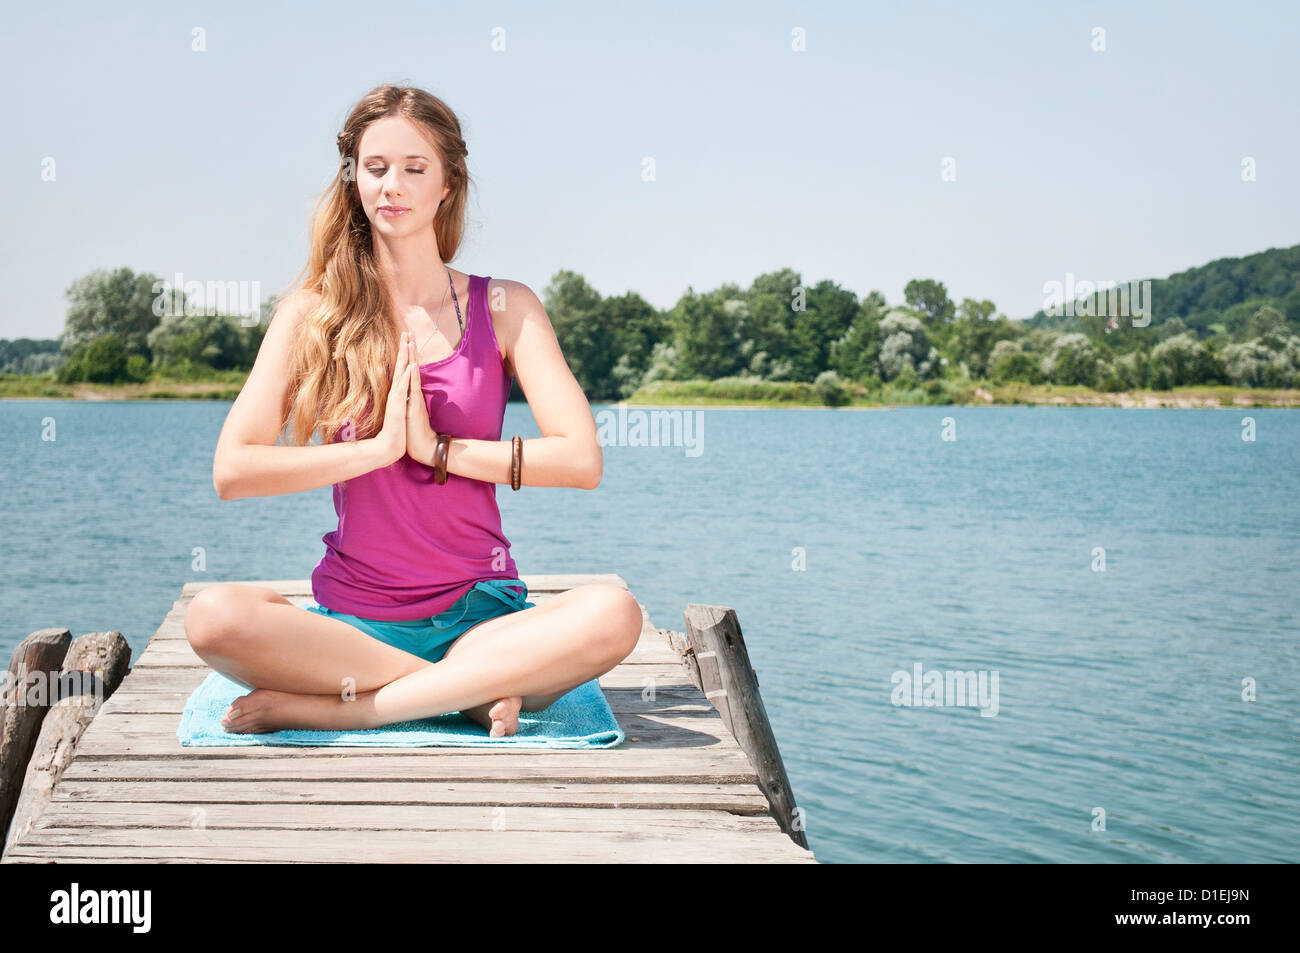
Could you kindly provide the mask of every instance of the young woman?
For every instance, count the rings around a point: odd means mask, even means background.
[[[227,416],[214,455],[214,486],[222,499],[292,493],[332,485],[339,527],[323,537],[327,551],[312,573],[314,603],[305,611],[269,588],[229,583],[211,585],[194,596],[184,620],[193,650],[215,669],[255,690],[233,701],[222,723],[232,733],[266,732],[285,728],[358,729],[459,711],[499,737],[517,731],[519,710],[540,711],[571,689],[615,667],[633,650],[643,623],[638,603],[626,590],[608,584],[584,584],[534,606],[509,554],[496,503],[496,483],[510,484],[515,463],[512,441],[499,439],[511,375],[517,376],[542,435],[522,442],[521,485],[596,488],[602,475],[602,455],[590,406],[566,363],[545,310],[527,285],[450,270],[462,235],[469,179],[459,121],[445,104],[423,90],[385,85],[370,92],[353,108],[339,137],[340,168],[316,213],[305,280],[277,307],[246,383]]]

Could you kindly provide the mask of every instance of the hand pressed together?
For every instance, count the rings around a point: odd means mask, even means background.
[[[406,411],[410,390],[409,380],[412,374],[418,375],[418,367],[413,365],[409,357],[408,335],[403,331],[401,338],[385,408],[381,429],[373,438],[383,452],[383,465],[390,465],[403,457],[407,450],[407,428]]]
[[[414,344],[407,332],[402,332],[392,381],[387,399],[383,424],[375,439],[383,449],[385,464],[390,464],[408,455],[417,462],[431,467],[436,436],[431,426],[421,383],[419,368],[414,351]]]
[[[432,467],[436,436],[428,417],[428,409],[422,389],[419,368],[416,359],[413,340],[407,338],[408,359],[412,368],[408,383],[408,397],[406,407],[406,432],[407,454],[420,463]]]

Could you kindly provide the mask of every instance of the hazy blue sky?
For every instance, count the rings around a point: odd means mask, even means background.
[[[540,293],[557,269],[572,268],[606,296],[634,290],[658,307],[670,307],[689,285],[700,292],[789,265],[810,284],[828,277],[861,295],[878,288],[894,303],[914,276],[942,279],[953,298],[989,298],[1014,318],[1038,309],[1047,280],[1159,278],[1206,261],[1300,243],[1297,15],[1295,3],[897,4],[735,3],[394,3],[377,4],[51,4],[7,5],[0,42],[7,119],[0,165],[5,222],[0,238],[4,300],[0,337],[54,336],[62,330],[67,284],[90,269],[120,267],[206,281],[260,281],[264,296],[282,290],[304,264],[309,210],[337,163],[334,138],[352,102],[381,81],[420,85],[446,100],[462,119],[475,185],[467,240],[452,263],[463,271],[524,281]],[[1257,160],[1257,182],[1241,181],[1245,156]],[[956,181],[941,181],[943,157],[956,159]],[[794,28],[806,30],[807,52],[791,51]],[[1091,50],[1093,27],[1105,28],[1105,53]],[[657,182],[641,181],[645,156],[656,162]],[[191,51],[193,28],[205,30],[206,52]],[[56,160],[56,181],[41,181],[44,158]],[[493,52],[493,28],[503,28],[507,49]]]

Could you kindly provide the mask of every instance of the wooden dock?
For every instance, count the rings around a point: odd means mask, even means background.
[[[183,747],[175,736],[185,701],[211,670],[187,644],[182,621],[190,599],[209,583],[189,583],[131,670],[86,728],[45,809],[5,853],[3,863],[96,862],[673,862],[816,863],[797,822],[791,829],[793,801],[774,741],[761,742],[766,720],[737,627],[726,628],[725,645],[739,641],[745,678],[737,680],[720,652],[702,651],[698,635],[657,629],[646,612],[639,644],[626,660],[598,680],[627,739],[607,749],[365,748],[333,746]],[[523,577],[536,604],[588,581],[627,585],[618,575],[540,575]],[[259,581],[300,606],[311,600],[309,581]]]

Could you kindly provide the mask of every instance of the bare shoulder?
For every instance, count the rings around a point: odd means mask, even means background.
[[[530,287],[519,281],[501,278],[490,278],[488,285],[489,306],[495,318],[520,320],[530,312],[543,310],[540,300]]]
[[[273,322],[282,316],[284,321],[295,328],[303,317],[319,304],[321,296],[317,293],[304,288],[298,288],[277,301],[272,318]]]
[[[513,374],[515,349],[526,321],[540,319],[547,322],[544,308],[539,298],[530,287],[519,281],[501,278],[491,278],[488,283],[487,294],[493,327],[509,373]]]

